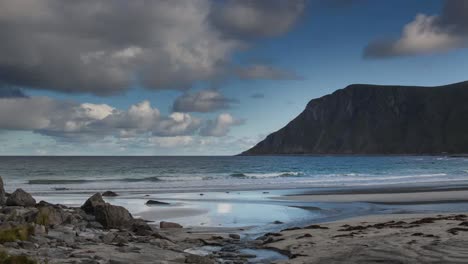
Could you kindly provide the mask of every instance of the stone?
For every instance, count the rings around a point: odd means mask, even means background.
[[[102,196],[107,197],[114,197],[118,196],[118,194],[112,191],[105,191],[107,192],[103,192],[102,195]]]
[[[14,192],[10,195],[6,201],[6,205],[11,206],[25,206],[23,207],[33,206],[36,204],[36,200],[28,193],[23,190],[24,189],[19,188]]]
[[[131,226],[133,222],[133,218],[129,211],[123,207],[119,206],[116,206],[109,204],[98,205],[98,206],[94,208],[94,214],[96,218],[96,221],[103,225],[103,227],[108,229],[113,228],[127,228]]]
[[[233,239],[239,240],[240,239],[240,235],[236,234],[229,234],[229,237]]]
[[[87,200],[81,207],[82,210],[88,214],[90,214],[94,215],[95,213],[95,209],[97,206],[104,205],[106,204],[102,197],[100,193],[96,193]]]
[[[39,224],[46,226],[60,225],[61,224],[65,221],[67,217],[64,212],[60,207],[51,205],[43,202],[42,200],[38,205],[37,208],[38,208],[38,212],[36,216],[36,223]]]
[[[1,176],[0,177],[0,205],[5,205],[6,201],[6,192],[5,192],[3,180]]]
[[[27,241],[22,241],[18,244],[20,244],[20,248],[21,247],[24,249],[28,250],[32,250],[36,248],[36,246],[33,242]]]
[[[170,205],[169,203],[157,201],[155,200],[148,200],[146,203],[146,205]]]
[[[47,232],[46,227],[42,225],[34,225],[34,234],[37,235],[45,235]]]
[[[108,244],[112,244],[113,240],[115,239],[116,235],[115,233],[110,232],[108,233],[104,235],[103,235],[102,239],[103,243]]]
[[[207,257],[195,255],[188,255],[186,258],[185,263],[189,263],[204,264],[213,264],[215,263],[214,260],[211,259]]]
[[[177,223],[171,222],[161,221],[160,224],[160,228],[183,228],[182,225],[181,225]]]
[[[136,219],[133,223],[132,226],[132,230],[136,235],[143,236],[148,236],[153,234],[153,231],[150,225],[148,225],[145,221],[140,219]]]

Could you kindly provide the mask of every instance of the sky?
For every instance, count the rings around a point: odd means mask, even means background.
[[[433,86],[465,81],[468,68],[468,1],[460,0],[163,0],[154,1],[94,0],[73,1],[51,0],[0,0],[0,155],[233,155],[250,148],[270,133],[280,129],[301,112],[309,101],[355,83]]]

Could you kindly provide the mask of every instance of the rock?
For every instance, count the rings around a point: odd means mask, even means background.
[[[102,196],[107,197],[114,197],[118,196],[118,194],[112,191],[107,191],[103,193],[102,192]]]
[[[136,219],[133,223],[132,226],[132,230],[136,235],[143,236],[149,236],[153,234],[153,231],[150,225],[148,225],[145,221],[140,219]]]
[[[161,221],[160,224],[160,228],[183,228],[180,224],[176,223],[170,222]]]
[[[34,234],[37,235],[45,235],[47,232],[45,226],[41,225],[34,225]]]
[[[236,234],[229,234],[229,237],[233,239],[239,240],[240,239],[240,235]]]
[[[38,210],[35,223],[46,226],[58,225],[62,224],[65,220],[67,216],[66,216],[64,211],[58,206],[55,206],[42,201],[37,205]]]
[[[22,241],[19,243],[20,247],[21,247],[27,250],[34,250],[36,247],[37,246],[33,243],[29,241]]]
[[[189,263],[204,264],[213,264],[215,263],[214,260],[211,259],[207,257],[195,255],[188,255],[186,258],[185,263]]]
[[[64,242],[68,244],[72,244],[75,243],[76,233],[70,232],[64,232],[56,230],[50,230],[47,235],[48,238],[51,238],[56,240],[60,242]]]
[[[146,205],[170,205],[169,203],[157,201],[155,200],[148,200],[146,203]]]
[[[113,240],[115,239],[116,235],[115,233],[110,232],[106,234],[102,237],[102,239],[103,243],[108,244],[112,244]]]
[[[129,211],[123,207],[119,206],[115,206],[110,204],[102,204],[104,205],[99,205],[94,208],[94,214],[96,218],[96,221],[103,225],[103,227],[108,229],[113,228],[127,228],[131,226],[133,222],[133,218]]]
[[[6,201],[6,193],[4,189],[4,186],[2,177],[0,175],[0,205],[5,205]]]
[[[23,207],[34,206],[36,203],[36,201],[30,194],[19,188],[14,192],[10,195],[6,201],[6,205],[11,206],[25,206]]]
[[[100,193],[96,193],[87,200],[80,208],[88,214],[96,215],[95,214],[95,209],[97,206],[104,205],[106,204],[102,197]]]
[[[153,239],[149,241],[149,243],[163,249],[173,249],[177,248],[177,245],[174,243],[168,240],[160,239]]]
[[[276,221],[273,222],[273,224],[284,224],[284,222],[276,220]]]

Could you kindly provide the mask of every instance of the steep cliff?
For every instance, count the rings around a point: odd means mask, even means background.
[[[320,98],[311,100],[301,114],[280,130],[271,134],[255,146],[241,154],[246,155],[290,154],[413,154],[468,153],[468,81],[444,86],[432,87],[386,86],[355,84]]]

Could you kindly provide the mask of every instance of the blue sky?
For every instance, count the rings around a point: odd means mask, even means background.
[[[71,16],[88,17],[90,25],[65,25],[66,37],[76,38],[72,44],[64,40],[63,31],[51,32],[57,36],[43,41],[54,49],[41,47],[41,26],[34,28],[31,23],[42,25],[48,30],[61,20],[53,19],[56,11],[50,7],[54,0],[22,1],[31,8],[19,9],[11,3],[0,9],[9,10],[8,14],[0,12],[0,25],[9,21],[21,21],[20,28],[10,35],[15,45],[6,46],[0,54],[0,91],[21,90],[26,97],[6,96],[0,98],[0,138],[3,143],[0,155],[229,155],[239,153],[286,124],[303,110],[308,101],[355,83],[392,84],[434,86],[466,80],[468,49],[465,19],[445,21],[454,17],[450,10],[460,10],[461,15],[467,15],[468,5],[459,0],[395,1],[312,1],[273,1],[267,6],[263,1],[194,1],[187,7],[183,1],[174,1],[170,4],[156,1],[155,6],[140,10],[138,6],[129,6],[130,10],[148,17],[143,22],[125,21],[129,31],[156,23],[147,35],[137,37],[106,24],[95,17],[99,10],[88,14],[76,13],[78,6],[66,6]],[[95,37],[97,45],[85,42],[80,35],[84,32],[93,35],[86,27],[95,28],[94,23],[101,25],[108,37]],[[151,9],[187,12],[188,21],[180,21],[151,14]],[[105,6],[114,20],[121,21],[120,7]],[[96,59],[89,71],[77,62],[84,58]],[[51,13],[45,18],[33,12],[42,8]],[[417,29],[404,35],[407,25]],[[40,67],[23,68],[39,61]],[[12,52],[27,55],[10,58]],[[194,28],[187,28],[183,23],[189,22]],[[173,103],[180,98],[178,108]],[[111,41],[122,41],[122,46]],[[180,83],[179,87],[167,87]]]

